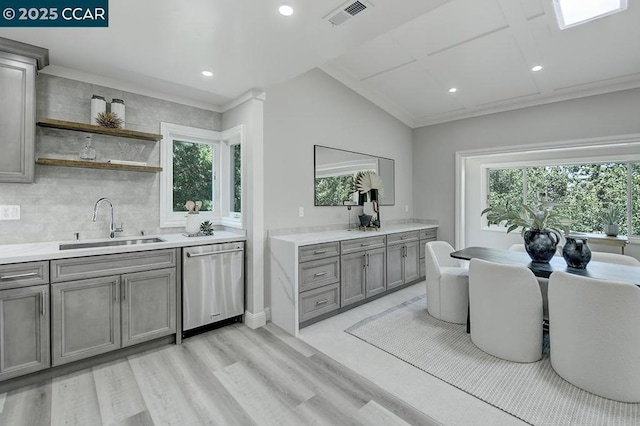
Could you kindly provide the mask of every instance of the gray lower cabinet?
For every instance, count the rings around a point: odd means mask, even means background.
[[[299,247],[298,279],[300,284],[298,289],[299,319],[300,323],[307,321],[340,308],[340,242],[332,242]]]
[[[120,296],[120,276],[115,276],[52,284],[51,306],[52,314],[52,361],[54,366],[63,364],[115,350],[121,347]]]
[[[426,274],[425,261],[425,246],[428,242],[437,240],[437,228],[428,228],[420,231],[419,236],[419,268],[420,278],[425,278]]]
[[[54,366],[64,364],[176,333],[176,299],[177,285],[175,268],[163,269],[52,284],[52,358]]]
[[[176,333],[176,274],[174,268],[166,269],[127,274],[122,276],[122,307],[121,311],[122,329],[122,348]]]
[[[401,242],[387,246],[387,290],[397,286],[417,280],[420,276],[419,261],[419,240],[412,240],[414,241]]]
[[[50,340],[49,319],[49,284],[0,291],[0,381],[45,369],[50,367],[49,344]]]
[[[386,290],[386,264],[385,247],[343,255],[341,259],[341,306],[346,306],[377,294],[382,293]]]

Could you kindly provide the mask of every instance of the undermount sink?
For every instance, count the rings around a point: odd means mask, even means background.
[[[148,238],[140,238],[117,240],[110,240],[93,242],[79,243],[75,243],[59,244],[59,250],[79,249],[88,248],[107,247],[116,246],[124,246],[146,244],[152,243],[165,242],[163,239],[155,237]]]

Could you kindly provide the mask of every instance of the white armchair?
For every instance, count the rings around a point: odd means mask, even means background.
[[[454,323],[463,324],[467,323],[468,301],[468,270],[461,261],[450,257],[450,253],[454,251],[453,247],[445,241],[434,241],[426,243],[425,251],[425,260],[427,303],[427,310],[430,315],[438,319]]]
[[[549,286],[550,351],[552,367],[561,377],[578,387],[603,397],[619,401],[636,403],[640,402],[640,364],[637,357],[640,352],[640,316],[638,312],[640,305],[640,288],[630,283],[605,281],[555,271],[550,277]]]
[[[594,261],[611,263],[623,265],[634,266],[640,266],[640,261],[633,257],[626,255],[604,252],[600,252],[592,251],[592,255],[591,260]]]
[[[471,340],[480,349],[492,355],[506,360],[525,363],[539,361],[542,357],[543,329],[543,312],[541,291],[535,276],[528,268],[521,266],[499,264],[472,258],[469,269],[469,289]]]

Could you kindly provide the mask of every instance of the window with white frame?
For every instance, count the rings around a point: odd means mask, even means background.
[[[564,205],[559,210],[574,221],[571,230],[579,232],[603,232],[605,210],[614,207],[619,213],[620,234],[640,237],[640,161],[609,161],[599,162],[571,162],[549,165],[518,165],[486,167],[486,204],[493,206],[517,210],[520,204],[532,205],[541,198]]]
[[[185,225],[187,211],[185,204],[188,200],[201,202],[200,217],[202,221],[209,220],[215,225],[222,225],[234,227],[242,227],[242,180],[243,168],[242,164],[243,138],[242,126],[220,132],[168,123],[161,123],[161,131],[163,138],[161,161],[163,169],[160,187],[160,227],[181,227]]]

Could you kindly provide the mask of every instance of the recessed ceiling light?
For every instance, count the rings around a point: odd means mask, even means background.
[[[554,0],[553,3],[560,29],[564,29],[581,24],[628,9],[627,8],[627,0]]]
[[[531,71],[536,72],[540,71],[544,68],[542,66],[538,65],[531,67]]]
[[[284,16],[291,16],[294,12],[293,8],[291,6],[284,4],[279,6],[279,13]]]
[[[213,72],[207,70],[203,70],[205,71],[202,71],[202,75],[206,76],[207,77],[211,77],[213,76]]]
[[[448,90],[450,94],[451,93],[456,93],[458,89],[454,87],[453,87]]]

